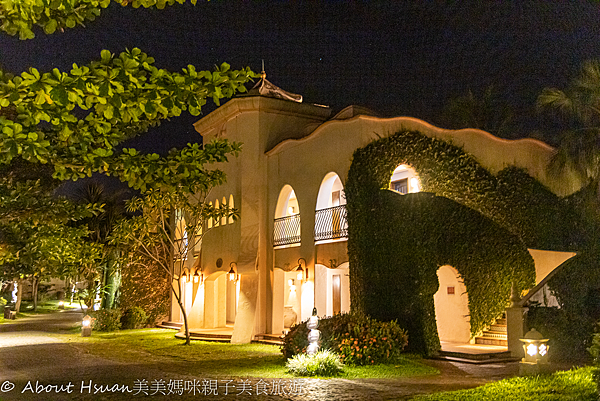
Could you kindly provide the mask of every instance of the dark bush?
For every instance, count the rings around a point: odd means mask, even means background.
[[[121,321],[122,313],[120,309],[102,309],[97,311],[91,312],[90,315],[93,319],[92,322],[92,326],[94,330],[103,331],[113,331],[121,329]]]
[[[399,356],[408,343],[408,337],[405,331],[399,327],[395,321],[389,322],[382,322],[357,313],[341,314],[328,318],[321,319],[318,328],[321,332],[320,349],[330,349],[339,354],[343,363],[353,365],[362,365],[387,362]],[[305,322],[292,327],[289,333],[285,336],[282,351],[285,357],[289,358],[298,353],[305,352],[308,345],[308,330]]]
[[[585,361],[589,360],[589,355],[586,348],[589,347],[593,330],[593,324],[591,320],[585,316],[581,316],[577,319],[567,310],[556,307],[530,306],[526,316],[526,326],[530,328],[534,328],[545,337],[549,339],[549,359],[555,361]]]
[[[147,324],[148,317],[145,311],[140,307],[134,307],[125,311],[121,318],[122,329],[135,329],[142,328]]]

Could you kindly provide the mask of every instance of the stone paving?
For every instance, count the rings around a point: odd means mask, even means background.
[[[187,372],[185,364],[179,361],[152,363],[122,363],[86,353],[67,341],[68,337],[59,335],[69,331],[81,321],[82,313],[73,311],[63,312],[20,319],[15,322],[0,325],[0,400],[100,400],[165,399],[187,400],[193,399],[234,400],[290,400],[294,401],[327,400],[395,400],[408,399],[418,394],[475,387],[490,381],[515,375],[519,369],[517,364],[476,365],[439,361],[426,361],[440,370],[440,375],[403,379],[366,379],[356,380],[334,379],[325,380],[311,379],[262,379],[221,378],[205,381],[188,373],[172,373],[177,372]],[[131,392],[121,392],[126,385]],[[142,379],[147,380],[145,388]],[[203,390],[211,395],[201,394]]]

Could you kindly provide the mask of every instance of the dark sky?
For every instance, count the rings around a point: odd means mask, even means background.
[[[336,111],[350,104],[357,104],[372,108],[384,115],[410,115],[434,122],[448,98],[464,95],[468,89],[478,92],[493,84],[498,94],[524,112],[531,110],[538,94],[546,86],[564,86],[577,71],[583,60],[600,57],[600,4],[592,1],[457,1],[446,5],[439,2],[285,2],[215,1],[203,2],[199,0],[198,5],[175,5],[162,10],[135,9],[113,4],[85,28],[80,27],[48,36],[37,30],[35,39],[26,41],[0,34],[0,64],[8,71],[19,73],[32,65],[44,72],[54,67],[67,71],[73,62],[84,64],[98,57],[103,48],[117,53],[127,48],[138,47],[154,57],[158,66],[176,70],[193,63],[198,69],[207,69],[226,60],[236,69],[247,65],[259,72],[264,58],[269,81],[287,90],[304,95],[305,101],[329,105]],[[164,125],[144,143],[154,146],[165,141],[178,145],[194,137],[192,123],[195,119],[188,116]]]

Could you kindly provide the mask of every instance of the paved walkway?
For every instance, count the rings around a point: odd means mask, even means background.
[[[70,331],[80,323],[83,314],[73,311],[64,311],[59,313],[22,318],[15,322],[0,325],[0,400],[92,400],[169,399],[184,400],[201,398],[219,400],[290,400],[297,401],[320,400],[391,400],[408,399],[417,394],[476,387],[487,382],[515,375],[518,370],[518,364],[476,365],[439,361],[426,361],[441,371],[441,375],[402,379],[369,379],[355,380],[333,379],[328,380],[306,379],[291,380],[253,379],[245,381],[240,378],[214,380],[206,383],[209,391],[212,387],[218,395],[199,394],[203,390],[202,379],[187,372],[185,364],[179,361],[155,363],[122,363],[85,353],[62,334]],[[193,394],[194,379],[198,385],[196,395]],[[127,385],[132,392],[120,392]],[[147,380],[147,388],[143,387],[142,379]],[[185,392],[177,386],[188,386]],[[170,382],[172,386],[170,395],[167,387]]]

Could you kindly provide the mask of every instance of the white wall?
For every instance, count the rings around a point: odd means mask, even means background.
[[[468,305],[468,296],[466,293],[466,288],[455,269],[450,266],[443,266],[438,269],[437,273],[439,282],[439,289],[434,296],[435,311],[439,337],[441,341],[464,343],[470,342],[470,325],[468,316],[469,312]],[[448,287],[454,287],[454,294],[448,294]]]

